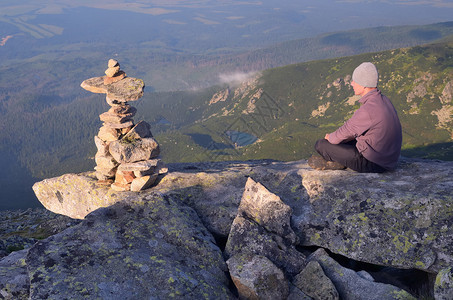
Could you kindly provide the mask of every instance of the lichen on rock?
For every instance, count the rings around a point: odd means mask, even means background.
[[[168,297],[179,299],[202,299],[207,298],[228,299],[233,297],[226,288],[228,280],[225,274],[226,266],[219,248],[215,246],[215,242],[211,234],[204,228],[196,214],[191,208],[182,206],[170,198],[153,194],[138,202],[122,202],[107,208],[101,209],[90,215],[79,225],[38,243],[29,250],[26,260],[31,281],[30,295],[31,299],[64,298],[139,299],[154,297],[162,299]]]
[[[37,195],[42,202],[61,211],[78,211],[81,218],[100,207],[120,203],[94,212],[83,221],[85,232],[95,225],[91,235],[98,231],[102,240],[117,241],[108,249],[113,251],[117,245],[127,248],[127,243],[120,242],[138,234],[136,240],[143,239],[150,245],[163,248],[170,253],[182,251],[179,247],[197,252],[197,240],[180,239],[186,225],[173,226],[173,216],[161,212],[161,224],[158,229],[148,224],[157,220],[140,217],[140,225],[135,214],[128,215],[129,210],[138,212],[142,209],[158,213],[160,207],[167,203],[171,212],[181,211],[198,220],[206,232],[211,232],[215,237],[210,246],[215,248],[226,241],[224,258],[263,256],[284,273],[287,281],[295,283],[294,279],[306,269],[306,255],[300,252],[300,246],[321,247],[355,260],[384,266],[423,270],[439,276],[438,294],[450,295],[452,288],[444,283],[443,270],[450,268],[452,260],[452,217],[453,163],[447,162],[402,158],[396,171],[380,174],[363,174],[350,171],[319,171],[310,169],[305,161],[287,162],[265,161],[174,164],[169,166],[169,173],[153,189],[136,193],[128,192],[108,194],[106,188],[96,184],[96,179],[88,174],[73,174],[45,180],[36,184]],[[411,298],[406,291],[392,287],[384,287],[393,294],[387,299]],[[289,299],[308,297],[306,292],[291,283],[289,293]],[[46,248],[40,265],[53,267],[52,254],[56,248]],[[339,286],[352,284],[335,281],[328,273],[322,263],[334,260],[330,257],[317,260],[340,294]],[[375,285],[367,273],[353,273],[353,278],[362,284]],[[51,238],[32,247],[32,252],[55,244]],[[151,237],[156,231],[159,239],[167,232],[173,243],[162,243]],[[164,279],[155,274],[162,282],[177,282],[175,275],[163,273]],[[124,212],[123,226],[113,228],[109,226]],[[83,245],[78,245],[78,250],[67,255],[75,259],[86,250]],[[66,230],[66,240],[78,239],[77,231]],[[133,172],[131,168],[143,168],[145,163],[137,165],[124,164],[125,172]],[[103,255],[103,251],[89,252],[96,261]],[[164,259],[157,255],[152,255],[157,267]],[[102,283],[98,288],[115,289],[115,285]],[[136,256],[128,255],[122,258],[128,262]],[[32,275],[45,283],[38,272]],[[203,263],[198,266],[203,271],[207,266]],[[122,263],[118,264],[125,268],[134,267]],[[89,245],[95,238],[83,241]],[[143,271],[149,270],[139,261]],[[342,268],[332,268],[344,273]]]

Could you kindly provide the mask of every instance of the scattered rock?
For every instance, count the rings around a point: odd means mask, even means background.
[[[307,265],[293,280],[293,284],[307,295],[317,300],[339,300],[339,294],[331,280],[325,275],[322,268],[317,261],[310,261]]]
[[[45,209],[39,208],[34,209],[7,211],[0,211],[0,259],[12,252],[28,248],[35,244],[38,240],[43,239],[62,231],[67,228],[75,225],[79,223],[79,220],[75,220],[63,215],[59,215]]]
[[[288,300],[311,300],[314,299],[310,297],[304,293],[298,288],[293,285],[290,285],[290,293],[287,299]]]
[[[233,281],[238,290],[239,296],[242,299],[273,299],[277,300],[282,299],[287,299],[289,292],[289,284],[285,277],[284,273],[278,268],[268,259],[266,257],[257,255],[253,256],[247,255],[236,255],[227,260],[227,264]]]
[[[367,272],[363,270],[359,271],[358,270],[357,274],[364,279],[371,281],[375,281],[371,274],[370,274]]]
[[[297,240],[296,236],[290,225],[290,220],[292,211],[290,207],[282,202],[278,196],[268,191],[262,184],[255,182],[252,178],[248,178],[244,191],[241,202],[238,209],[238,214],[246,215],[249,218],[253,220],[270,232],[275,233],[289,240],[291,244],[295,244]]]
[[[284,208],[285,204],[266,189],[260,184],[248,178],[238,214],[233,222],[224,253],[226,258],[244,254],[265,256],[269,259],[279,268],[286,271],[289,276],[291,277],[299,273],[305,265],[305,256],[295,249],[294,240],[287,238],[289,230],[286,226],[289,222],[290,216],[283,213],[278,217],[274,219],[271,217],[274,213],[273,209],[277,207],[283,212],[289,210]],[[253,196],[254,199],[260,199],[260,204],[255,207],[251,206],[251,190],[256,192]],[[286,233],[284,237],[280,236],[277,232]],[[259,225],[264,222],[265,226]],[[272,228],[271,232],[268,228]]]
[[[434,288],[434,295],[436,300],[449,300],[453,299],[453,272],[452,267],[447,267],[449,268],[442,269],[437,275]]]
[[[318,262],[327,276],[333,283],[341,299],[357,299],[378,300],[411,299],[416,300],[409,293],[392,285],[374,282],[364,279],[354,271],[343,267],[333,259],[321,248],[316,251],[306,259],[310,262],[314,261]]]

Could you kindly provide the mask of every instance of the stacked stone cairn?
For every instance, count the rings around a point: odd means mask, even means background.
[[[143,80],[126,76],[125,72],[121,70],[118,62],[111,58],[108,62],[108,68],[105,72],[106,76],[90,78],[82,82],[81,87],[93,93],[106,93],[106,101],[112,107],[106,112],[102,113],[99,117],[103,124],[94,140],[98,151],[95,156],[96,168],[96,176],[100,185],[108,185],[116,191],[141,191],[153,185],[159,175],[169,171],[158,157],[160,153],[159,145],[153,137],[148,123],[141,121],[135,124],[132,118],[136,113],[136,108],[132,107],[128,102],[137,100],[143,96],[144,86]]]

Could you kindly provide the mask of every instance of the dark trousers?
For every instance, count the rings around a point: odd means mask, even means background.
[[[378,165],[368,160],[359,153],[356,147],[356,142],[355,140],[345,143],[335,144],[331,144],[328,140],[324,139],[319,139],[315,144],[315,149],[325,160],[337,162],[355,171],[362,173],[381,173],[386,171],[385,169]]]

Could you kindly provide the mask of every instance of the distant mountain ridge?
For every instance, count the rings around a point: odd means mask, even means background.
[[[204,66],[225,65],[232,64],[237,67],[242,66],[247,66],[242,71],[262,70],[301,62],[337,57],[356,55],[361,53],[383,51],[387,50],[424,44],[445,38],[453,34],[453,22],[445,22],[422,26],[386,26],[355,30],[336,32],[324,34],[311,38],[298,39],[280,43],[267,47],[238,54],[228,55],[224,57],[219,57],[216,61],[210,60],[202,61],[194,64],[197,66]]]
[[[176,86],[169,89],[176,90],[197,89],[221,83],[223,79],[218,75],[259,71],[301,62],[355,55],[363,53],[382,51],[425,44],[441,40],[453,34],[453,21],[420,26],[394,26],[370,28],[322,34],[312,38],[298,39],[280,43],[259,49],[234,53],[190,56],[188,59],[183,55],[179,57],[178,61],[164,61],[174,69],[178,69],[178,65],[185,64],[190,68],[182,69],[172,74],[166,74],[165,69],[160,71],[158,79],[153,74],[150,82],[155,83],[157,90],[161,90],[161,86],[169,86],[162,81],[173,82]],[[148,56],[144,52],[143,57]]]

